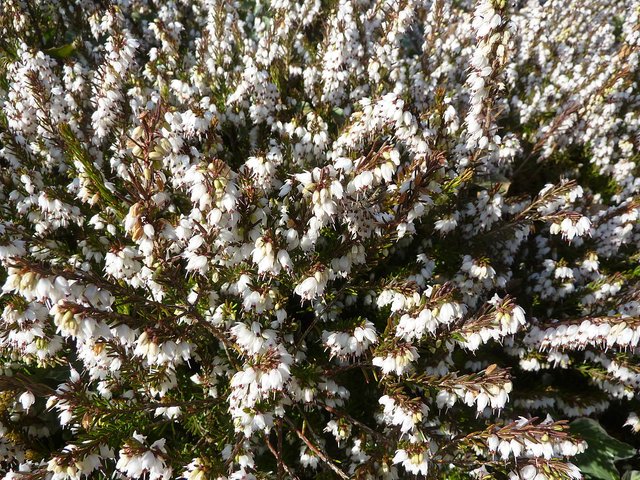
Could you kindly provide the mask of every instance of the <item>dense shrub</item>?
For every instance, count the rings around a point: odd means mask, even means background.
[[[638,431],[640,312],[639,80],[640,8],[635,0],[459,0],[278,0],[270,3],[214,0],[3,0],[0,16],[0,275],[1,285],[0,467],[6,479],[148,478],[202,480],[212,478],[443,478],[578,479],[582,474],[571,458],[585,450],[585,442],[568,430],[568,419],[586,416],[608,418],[607,428],[620,437],[623,422]]]

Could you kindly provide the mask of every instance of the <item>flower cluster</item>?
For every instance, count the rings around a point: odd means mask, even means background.
[[[83,478],[223,480],[331,478],[382,479],[415,478],[580,479],[580,455],[589,446],[571,432],[567,417],[598,417],[608,431],[640,432],[640,222],[640,9],[637,0],[366,0],[234,1],[210,0],[3,0],[0,25],[0,479],[79,480]]]

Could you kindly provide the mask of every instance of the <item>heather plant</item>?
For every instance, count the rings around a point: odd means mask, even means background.
[[[3,0],[0,18],[0,472],[5,480],[148,479],[336,479],[459,478],[526,480],[616,478],[617,459],[633,456],[633,449],[608,434],[638,445],[640,373],[640,4],[634,0],[273,0]],[[613,445],[617,450],[604,460],[584,461],[589,452],[604,456]]]

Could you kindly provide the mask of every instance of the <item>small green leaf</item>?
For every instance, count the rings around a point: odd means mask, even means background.
[[[58,59],[65,59],[70,57],[75,51],[75,46],[71,43],[58,47],[52,48],[45,50],[48,55]]]
[[[622,476],[622,480],[640,480],[640,471],[628,471]]]
[[[636,452],[633,447],[610,436],[598,422],[588,418],[580,418],[570,424],[571,433],[585,440],[589,446],[585,452],[575,457],[573,461],[581,470],[587,480],[617,480],[621,477],[615,466],[615,461],[633,456]]]

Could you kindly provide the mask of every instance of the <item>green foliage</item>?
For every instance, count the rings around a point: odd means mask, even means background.
[[[75,53],[76,49],[73,43],[69,43],[71,44],[66,44],[59,47],[51,48],[44,51],[49,55],[53,57],[58,59],[63,60],[70,57]]]
[[[585,440],[588,445],[587,451],[575,457],[575,462],[588,480],[618,480],[620,476],[614,463],[618,460],[630,457],[634,455],[635,451],[633,447],[610,436],[598,422],[589,418],[581,418],[574,421],[570,424],[571,432]]]

